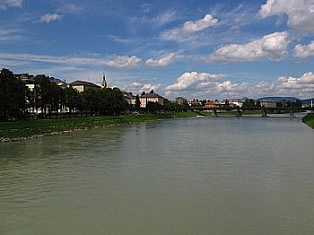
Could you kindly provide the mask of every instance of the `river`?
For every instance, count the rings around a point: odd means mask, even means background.
[[[68,235],[93,234],[265,234],[314,234],[314,131],[303,124],[300,119],[278,118],[201,118],[181,119],[116,126],[16,142],[0,144],[0,235],[64,234]]]

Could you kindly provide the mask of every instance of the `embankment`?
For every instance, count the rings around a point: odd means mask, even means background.
[[[313,113],[309,113],[311,114],[307,114],[305,117],[304,116],[302,120],[303,122],[304,123],[310,127],[314,129],[314,115]]]
[[[32,121],[28,121],[6,122],[0,123],[0,143],[5,142],[23,140],[29,138],[36,138],[49,135],[54,135],[69,132],[81,130],[86,130],[91,128],[100,127],[110,126],[122,124],[150,121],[174,118],[196,117],[199,114],[192,112],[186,112],[182,113],[162,114],[151,114],[129,115],[114,116],[92,117],[81,118],[61,119],[37,120]]]

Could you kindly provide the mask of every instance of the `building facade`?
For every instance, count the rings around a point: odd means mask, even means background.
[[[159,103],[160,105],[164,105],[164,98],[161,96],[155,93],[154,92],[154,91],[149,92],[151,93],[145,93],[140,96],[141,109],[142,108],[146,108],[148,103],[148,102]]]

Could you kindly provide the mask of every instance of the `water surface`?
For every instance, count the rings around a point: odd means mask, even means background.
[[[298,119],[270,118],[227,118],[205,118],[181,119],[157,122],[151,122],[97,129],[32,140],[0,144],[0,234],[70,234],[245,234],[314,234],[314,132]]]

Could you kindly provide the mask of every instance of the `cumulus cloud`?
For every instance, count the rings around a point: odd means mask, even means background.
[[[150,92],[152,90],[156,91],[157,90],[160,88],[160,84],[156,85],[148,84],[144,84],[144,86],[139,90],[141,91]]]
[[[132,57],[126,56],[117,56],[117,57],[110,61],[106,62],[106,63],[108,66],[121,69],[126,68],[133,68],[139,66],[139,64],[142,60],[139,58],[135,56],[130,56]]]
[[[304,58],[312,56],[314,56],[314,41],[313,41],[307,45],[303,45],[299,44],[296,45],[294,50],[295,52],[295,56],[297,57]]]
[[[147,83],[149,84],[145,84],[138,82],[134,82],[124,87],[123,89],[129,92],[131,92],[135,94],[139,94],[143,92],[150,92],[151,90],[158,91],[160,89],[161,85],[159,84],[153,84]]]
[[[267,0],[267,2],[263,5],[261,7],[258,14],[261,18],[265,18],[271,16],[276,16],[287,15],[288,19],[287,25],[299,32],[308,33],[314,33],[314,1],[312,0]]]
[[[259,83],[252,88],[256,94],[266,95],[287,96],[294,96],[302,98],[308,98],[313,96],[314,90],[314,72],[305,73],[299,77],[287,77],[283,76],[279,77],[276,81],[264,81]]]
[[[235,83],[227,80],[223,80],[224,75],[218,74],[200,73],[194,72],[189,73],[184,73],[177,79],[175,83],[165,88],[165,94],[171,96],[183,96],[193,98],[202,98],[206,99],[211,98],[218,98],[235,97],[242,96],[248,89],[249,84],[243,83]]]
[[[42,16],[41,15],[40,22],[50,23],[55,21],[59,21],[61,20],[63,16],[59,14],[55,13],[54,14],[48,13],[46,14]]]
[[[222,75],[216,74],[203,73],[191,72],[187,72],[183,74],[178,78],[177,77],[176,83],[173,84],[166,87],[166,92],[171,93],[172,91],[179,90],[183,90],[198,87],[203,87],[217,80],[218,79],[222,78]]]
[[[21,8],[23,3],[23,0],[0,0],[0,9],[6,9],[10,7],[16,7]]]
[[[185,73],[178,78],[175,83],[165,88],[166,95],[173,97],[178,96],[184,96],[190,98],[199,98],[206,99],[221,98],[219,99],[228,98],[240,98],[245,97],[259,98],[265,96],[295,96],[301,98],[308,98],[313,96],[314,90],[314,72],[305,73],[299,77],[282,76],[273,81],[263,81],[256,84],[251,84],[244,82],[234,82],[229,80],[225,80],[224,76],[218,74],[214,74],[191,72],[193,73]]]
[[[185,33],[192,33],[196,32],[201,31],[207,28],[212,27],[218,24],[218,20],[213,17],[212,15],[208,14],[203,17],[205,18],[195,21],[189,21],[185,22],[182,28],[182,31]]]
[[[288,37],[288,32],[276,32],[271,34],[267,35],[260,39],[244,44],[233,44],[221,47],[217,49],[214,53],[209,56],[209,62],[216,62],[231,63],[248,61],[252,61],[264,58],[277,61],[277,60],[281,60],[286,53],[286,50],[289,42]]]
[[[208,13],[205,17],[199,20],[193,21],[188,21],[184,23],[182,27],[176,28],[162,32],[159,37],[163,40],[178,41],[180,42],[188,40],[194,37],[191,34],[202,31],[210,27],[214,27],[214,26],[218,25],[219,21],[209,14]]]
[[[174,61],[175,57],[175,53],[171,53],[169,54],[164,56],[158,59],[153,59],[151,58],[146,61],[145,64],[152,67],[161,67],[166,66],[170,64]]]

